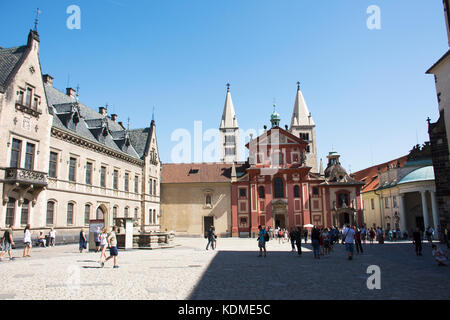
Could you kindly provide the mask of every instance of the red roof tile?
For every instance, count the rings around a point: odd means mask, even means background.
[[[226,182],[230,182],[231,176],[231,170],[232,164],[226,163],[196,163],[186,164],[162,164],[162,183],[197,183]]]
[[[399,158],[380,164],[361,170],[350,175],[355,179],[363,181],[365,184],[361,190],[362,193],[372,191],[378,188],[379,184],[378,177],[378,167],[382,173],[386,171],[388,166],[392,167],[397,165],[399,161],[401,167],[403,167],[407,160],[408,155],[406,155]]]

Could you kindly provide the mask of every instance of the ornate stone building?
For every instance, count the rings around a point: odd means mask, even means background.
[[[351,176],[365,183],[362,189],[362,197],[365,222],[368,227],[381,227],[386,230],[398,228],[403,232],[407,231],[410,235],[417,227],[422,230],[429,226],[436,229],[439,224],[435,180],[431,158],[431,146],[428,141],[423,146],[415,145],[408,155],[374,166],[356,172]]]
[[[350,177],[340,164],[338,154],[332,151],[328,156],[328,165],[325,171],[317,169],[315,126],[298,85],[290,130],[279,128],[281,117],[275,110],[271,116],[271,128],[248,143],[249,156],[246,162],[236,162],[236,153],[226,151],[236,147],[237,140],[230,138],[222,141],[222,154],[231,156],[218,163],[164,164],[162,171],[162,211],[163,215],[162,228],[174,231],[178,234],[189,235],[203,235],[210,225],[215,225],[217,234],[236,236],[253,236],[257,231],[258,225],[289,228],[311,223],[320,226],[341,226],[346,223],[362,225],[363,221],[361,206],[360,188],[364,184]],[[230,92],[228,87],[226,100],[220,130],[238,129]],[[235,131],[230,131],[227,136],[236,138]]]
[[[156,126],[153,119],[147,129],[127,130],[117,119],[117,114],[107,115],[107,107],[100,107],[97,112],[80,102],[74,89],[68,88],[63,92],[53,87],[53,78],[47,74],[42,76],[39,54],[40,39],[37,31],[31,30],[26,46],[4,49],[0,49],[0,121],[1,139],[4,150],[0,156],[0,188],[3,200],[0,205],[0,229],[12,223],[19,230],[29,223],[32,229],[45,230],[55,226],[59,234],[74,235],[92,219],[104,219],[106,224],[111,226],[115,217],[134,217],[136,227],[143,231],[160,230],[160,203],[159,199],[160,163],[156,138]]]
[[[449,141],[450,128],[450,49],[425,73],[434,75],[439,113],[439,119],[434,123],[429,122],[429,126],[428,130],[431,144],[434,173],[436,180],[436,196],[440,222],[438,223],[443,227],[450,225],[450,139]],[[448,42],[450,46],[450,0],[443,0],[448,39]]]

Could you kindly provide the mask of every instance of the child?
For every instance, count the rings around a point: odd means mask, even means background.
[[[432,247],[432,254],[437,262],[439,266],[447,266],[447,263],[448,259],[447,255],[441,248],[437,248],[437,246],[433,244]]]

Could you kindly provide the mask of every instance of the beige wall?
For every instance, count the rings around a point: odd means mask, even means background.
[[[109,218],[108,224],[112,224],[113,207],[117,207],[117,217],[124,217],[126,208],[128,208],[128,217],[134,217],[136,208],[139,221],[137,228],[147,231],[160,231],[160,164],[155,129],[150,140],[149,150],[154,150],[153,154],[146,155],[143,160],[138,159],[107,148],[103,145],[77,136],[71,131],[52,127],[53,116],[49,114],[39,58],[39,42],[31,39],[30,46],[31,50],[4,94],[0,94],[0,143],[4,147],[0,153],[0,187],[3,201],[0,201],[0,228],[4,228],[6,223],[6,209],[8,197],[15,198],[15,229],[22,229],[21,218],[22,205],[21,198],[30,200],[29,211],[29,221],[32,229],[47,230],[51,227],[56,227],[59,234],[76,232],[85,225],[85,205],[90,204],[90,219],[95,218],[97,207],[102,206]],[[6,168],[10,167],[11,147],[13,138],[21,139],[22,144],[20,169],[24,167],[26,146],[27,142],[35,144],[34,162],[33,171],[48,173],[49,167],[49,156],[51,151],[57,153],[57,178],[48,178],[48,186],[38,193],[32,189],[27,189],[27,184],[22,182],[16,188],[10,183],[4,183]],[[16,104],[18,89],[27,89],[27,85],[33,87],[33,95],[40,98],[38,110],[42,114],[34,115],[17,109]],[[75,183],[68,181],[70,156],[77,159]],[[55,201],[54,224],[47,225],[47,201]],[[85,178],[87,161],[93,163],[92,184],[87,186]],[[74,203],[73,224],[67,225],[67,208],[69,203]],[[100,168],[103,164],[107,168],[105,188],[100,187]],[[113,174],[115,168],[119,171],[118,190],[113,190]],[[129,174],[129,192],[124,191],[125,172]],[[138,176],[138,189],[135,193],[135,176]],[[150,179],[153,183],[150,191]],[[156,190],[152,189],[156,183]]]
[[[172,230],[181,235],[183,234],[188,235],[203,236],[203,216],[213,216],[216,233],[221,236],[231,232],[231,183],[225,183],[166,184],[162,182],[161,199],[161,212],[162,210],[161,230]],[[207,208],[205,198],[207,193],[210,193],[212,197],[212,206]]]
[[[37,195],[41,196],[42,192],[38,193],[38,189],[34,189],[30,188],[27,192],[20,188],[16,188],[10,185],[7,186],[2,182],[5,177],[5,172],[4,168],[10,167],[12,141],[14,137],[22,142],[21,146],[20,167],[24,167],[26,146],[28,142],[35,145],[34,162],[33,170],[40,172],[47,172],[48,168],[48,154],[50,139],[50,129],[52,121],[52,116],[48,113],[47,102],[42,79],[42,74],[39,59],[39,42],[31,38],[29,45],[30,51],[20,67],[6,90],[5,94],[0,94],[0,144],[3,146],[0,155],[0,188],[2,195],[2,201],[0,201],[0,228],[5,227],[6,211],[6,206],[9,196],[18,199],[26,199],[30,201],[35,200]],[[39,97],[39,103],[37,108],[39,115],[33,115],[17,109],[16,105],[18,90],[24,90],[26,95],[26,90],[28,87],[32,88],[32,97]],[[16,201],[15,206],[16,216],[14,226],[20,227],[20,213],[22,209],[22,202]],[[30,203],[30,210],[34,212],[41,212],[45,209],[41,201],[36,201],[33,207]],[[31,213],[32,222],[38,219]]]

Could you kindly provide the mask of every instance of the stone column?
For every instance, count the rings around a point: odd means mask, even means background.
[[[405,194],[400,194],[400,228],[402,233],[409,230],[407,230],[406,217],[405,198]]]
[[[435,192],[430,190],[431,199],[432,209],[432,213],[434,225],[434,230],[437,232],[439,225],[439,219],[437,207],[436,197]]]
[[[430,225],[429,223],[428,210],[426,198],[426,190],[420,191],[421,194],[422,206],[423,213],[424,225],[425,230]]]

